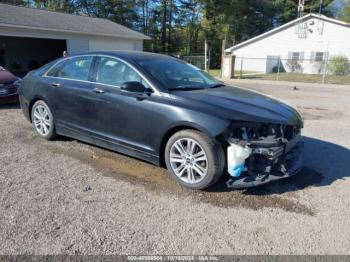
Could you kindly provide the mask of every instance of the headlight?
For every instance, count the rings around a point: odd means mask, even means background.
[[[20,87],[22,79],[18,78],[20,79],[18,79],[14,82],[13,83],[14,86],[19,87]]]
[[[230,128],[230,132],[229,137],[238,140],[250,141],[255,140],[274,139],[285,138],[289,140],[296,136],[296,135],[300,133],[300,127],[293,126],[289,125],[276,124],[254,123],[233,123]]]
[[[1,88],[0,91],[0,95],[7,95],[8,92],[7,89],[5,89]]]
[[[233,123],[230,128],[231,132],[231,137],[236,139],[245,140],[256,140],[263,139],[268,137],[272,137],[277,138],[282,136],[283,132],[283,126],[278,124],[250,123]]]

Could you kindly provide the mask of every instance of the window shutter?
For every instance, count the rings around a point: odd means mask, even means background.
[[[324,61],[328,61],[329,56],[329,52],[325,52],[324,55]]]
[[[315,52],[311,52],[310,59],[310,63],[314,63],[315,59]]]
[[[304,59],[304,53],[302,50],[299,54],[299,61],[302,63]]]

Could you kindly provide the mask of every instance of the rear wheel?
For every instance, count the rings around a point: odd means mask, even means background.
[[[176,133],[170,138],[166,146],[165,153],[165,158],[167,167],[173,179],[179,183],[191,189],[204,189],[214,184],[222,175],[225,164],[223,149],[218,142],[208,137],[204,134],[198,131],[192,130],[184,130]]]
[[[49,140],[54,139],[56,135],[53,116],[50,109],[44,101],[40,100],[36,102],[35,103],[32,108],[31,115],[32,123],[34,128],[39,135],[45,139]]]

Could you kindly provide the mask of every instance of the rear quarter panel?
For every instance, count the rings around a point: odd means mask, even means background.
[[[31,108],[34,102],[38,100],[44,100],[49,106],[52,110],[53,93],[53,89],[50,84],[50,80],[46,78],[42,77],[36,77],[31,75],[26,77],[22,80],[21,85],[18,92],[20,100],[21,107],[27,119],[30,120],[30,114]],[[52,112],[54,115],[54,110]]]

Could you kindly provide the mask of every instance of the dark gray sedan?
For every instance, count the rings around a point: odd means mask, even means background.
[[[173,179],[185,186],[194,189],[204,189],[214,184],[225,171],[231,176],[228,185],[233,188],[239,188],[259,185],[296,174],[301,169],[300,142],[300,133],[303,123],[300,115],[294,108],[269,97],[247,90],[227,86],[195,67],[175,58],[151,53],[121,51],[88,53],[59,59],[27,75],[23,80],[19,91],[21,106],[25,115],[40,136],[49,140],[54,138],[57,134],[70,137],[113,150],[159,165],[163,165],[167,167]]]

